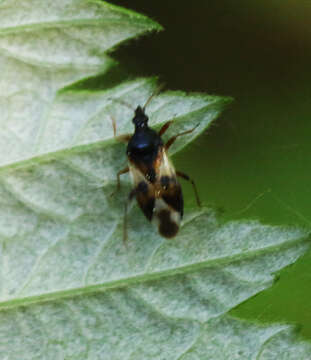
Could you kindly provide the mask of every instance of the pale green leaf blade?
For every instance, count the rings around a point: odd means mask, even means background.
[[[131,360],[159,359],[190,360],[204,359],[219,360],[235,359],[244,360],[272,360],[276,359],[297,360],[309,359],[311,344],[300,340],[290,327],[283,325],[264,326],[235,319],[227,315],[214,318],[204,323],[196,320],[170,317],[162,313],[130,290],[126,288],[122,290],[111,290],[90,295],[33,304],[15,309],[10,309],[1,312],[0,333],[0,356],[5,359],[53,359],[57,358]]]
[[[285,325],[264,326],[259,324],[245,322],[226,315],[212,320],[201,327],[201,332],[194,342],[182,355],[175,358],[182,360],[195,360],[199,359],[222,360],[230,359],[249,360],[273,360],[277,359],[292,360],[307,360],[310,358],[311,344],[299,338],[293,328]]]
[[[226,312],[272,284],[274,272],[294,262],[308,248],[306,229],[264,225],[256,221],[241,221],[222,223],[211,209],[186,210],[186,216],[178,236],[170,242],[161,238],[136,207],[131,210],[128,247],[122,243],[122,217],[124,202],[130,187],[128,176],[123,180],[123,191],[113,197],[109,196],[115,188],[115,174],[126,163],[125,147],[113,138],[111,115],[117,119],[118,133],[132,132],[131,110],[117,103],[113,99],[122,99],[134,106],[143,105],[156,86],[154,79],[138,79],[102,92],[59,90],[75,81],[106,70],[110,65],[104,52],[125,39],[153,29],[159,29],[158,25],[142,16],[96,1],[23,1],[21,5],[13,0],[1,2],[0,59],[7,70],[0,84],[1,105],[4,110],[0,178],[0,310],[0,357],[5,359],[181,359],[228,358],[228,354],[238,354],[243,359],[279,358],[291,345],[301,357],[309,353],[309,345],[298,341],[286,326],[263,327],[232,319]],[[168,120],[175,120],[167,136],[200,124],[193,133],[178,139],[170,154],[182,149],[207,128],[231,99],[215,96],[164,92],[154,99],[147,110],[151,126],[158,128]]]
[[[46,119],[58,90],[83,78],[104,72],[114,63],[105,53],[124,40],[152,30],[160,30],[159,25],[143,16],[130,11],[126,11],[101,1],[87,0],[46,1],[30,0],[21,1],[8,0],[0,2],[0,64],[1,68],[0,93],[1,130],[0,139],[0,164],[4,165],[39,155],[38,142],[45,125]]]
[[[116,118],[117,126],[117,135],[133,132],[133,125],[131,121],[134,111],[116,101],[121,100],[127,103],[135,109],[139,105],[143,105],[149,97],[157,88],[155,79],[139,79],[128,82],[109,90],[93,92],[83,91],[66,91],[59,94],[47,119],[45,128],[38,143],[38,149],[41,154],[56,156],[60,150],[88,150],[92,148],[104,147],[112,141],[116,142],[113,136],[112,117]],[[190,135],[182,137],[170,148],[170,155],[180,150],[207,128],[210,124],[231,101],[231,98],[198,94],[186,94],[182,92],[162,92],[159,96],[155,97],[146,110],[150,126],[157,128],[172,119],[174,123],[167,132],[166,138],[199,125]],[[124,158],[124,146],[119,146],[120,153],[117,157]]]

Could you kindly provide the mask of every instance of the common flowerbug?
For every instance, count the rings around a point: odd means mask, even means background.
[[[177,134],[164,143],[162,137],[173,121],[166,122],[161,128],[159,132],[157,132],[148,126],[148,117],[145,112],[145,108],[149,103],[156,93],[153,93],[142,108],[140,105],[134,110],[134,116],[132,121],[135,127],[134,134],[128,135],[116,136],[116,120],[112,117],[114,136],[120,140],[127,143],[127,148],[126,152],[128,160],[128,166],[117,173],[117,189],[120,189],[120,175],[130,172],[133,184],[133,188],[129,194],[125,207],[123,229],[123,240],[126,241],[127,237],[128,205],[135,197],[139,206],[148,220],[156,222],[160,235],[166,238],[170,238],[175,237],[178,231],[183,214],[184,206],[181,186],[176,177],[180,177],[191,182],[198,206],[201,206],[196,186],[193,180],[187,175],[179,171],[176,171],[169,158],[167,152],[170,147],[178,137],[193,132],[198,125],[191,129]],[[121,100],[113,99],[116,101],[131,108],[130,105]]]

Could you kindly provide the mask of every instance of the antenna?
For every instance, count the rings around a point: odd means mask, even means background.
[[[162,84],[158,85],[154,92],[151,94],[142,108],[143,111],[145,111],[145,109],[149,104],[153,98],[159,94],[161,92],[165,85],[163,82]],[[120,99],[113,98],[109,98],[109,100],[120,103],[121,104],[129,108],[134,111],[135,111],[135,108],[125,101]]]
[[[125,101],[120,99],[110,98],[108,99],[111,100],[115,102],[117,102],[129,108],[134,111],[135,111],[134,107],[133,107]]]
[[[150,95],[142,109],[143,109],[144,112],[145,110],[145,109],[149,104],[153,98],[159,94],[161,92],[165,85],[163,82],[162,84],[158,85],[154,92]]]

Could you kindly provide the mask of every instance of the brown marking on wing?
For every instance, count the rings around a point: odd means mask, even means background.
[[[179,227],[177,223],[171,220],[171,214],[169,210],[168,209],[164,209],[160,211],[159,211],[157,215],[159,220],[159,223],[158,228],[159,232],[163,237],[170,238],[174,237],[177,234]]]
[[[147,219],[150,221],[152,220],[153,213],[155,205],[155,199],[153,186],[144,181],[141,181],[136,187],[135,189],[137,202]]]
[[[183,202],[182,189],[175,176],[162,176],[159,180],[155,185],[155,198],[161,198],[173,209],[179,213],[183,218]]]
[[[162,193],[162,197],[164,201],[176,211],[180,213],[182,219],[183,215],[183,198],[181,188],[179,184],[173,188]]]

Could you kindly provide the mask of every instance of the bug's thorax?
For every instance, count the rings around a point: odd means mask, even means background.
[[[133,165],[141,171],[145,175],[148,180],[148,177],[152,183],[155,177],[157,157],[158,158],[162,148],[163,148],[163,143],[161,138],[156,131],[155,131],[148,126],[148,117],[144,114],[144,109],[138,106],[135,112],[135,116],[132,120],[135,126],[135,130],[133,135],[130,140],[127,147],[127,154],[129,163]]]

